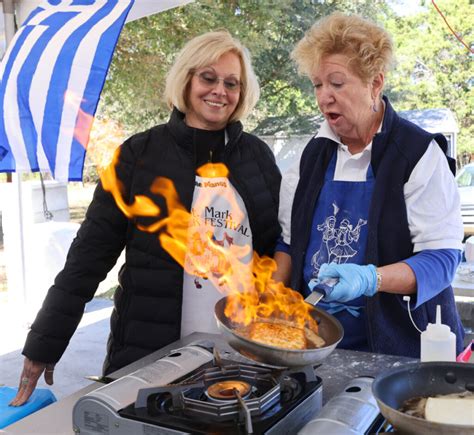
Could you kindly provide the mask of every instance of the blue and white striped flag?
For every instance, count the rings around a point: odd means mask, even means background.
[[[0,66],[0,172],[50,172],[57,181],[81,181],[87,143],[92,121],[118,37],[134,0],[47,0],[33,11],[15,35]]]

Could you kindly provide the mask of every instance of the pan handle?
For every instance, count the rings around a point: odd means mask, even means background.
[[[308,288],[309,287],[311,291],[315,291],[321,293],[326,297],[330,295],[334,289],[334,286],[340,281],[336,278],[330,278],[321,280],[317,278],[313,278],[308,284]]]

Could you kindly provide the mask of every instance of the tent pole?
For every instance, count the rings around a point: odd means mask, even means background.
[[[13,37],[15,33],[14,8],[13,0],[3,0],[3,10],[4,14],[5,32],[6,44],[7,48]]]
[[[9,183],[10,189],[10,200],[6,208],[11,212],[4,210],[3,217],[5,218],[3,228],[6,229],[5,234],[5,249],[7,260],[7,281],[9,292],[14,292],[15,302],[22,305],[27,304],[26,283],[26,267],[25,250],[23,210],[22,201],[22,195],[21,174],[15,173],[12,176],[12,182]],[[13,0],[3,0],[3,7],[5,30],[6,47],[8,48],[15,34],[15,20]]]
[[[15,33],[15,28],[14,9],[13,0],[3,0],[4,24],[4,31],[6,46],[5,48],[7,48],[12,40]],[[7,173],[7,182],[10,183],[12,182],[12,178],[11,173]]]

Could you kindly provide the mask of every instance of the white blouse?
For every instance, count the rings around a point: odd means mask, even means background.
[[[417,163],[404,187],[404,194],[410,233],[415,253],[427,249],[462,249],[463,225],[460,210],[460,198],[455,180],[450,170],[446,157],[436,141],[432,141],[423,156]],[[333,132],[325,120],[316,136],[328,138],[338,143],[337,158],[334,180],[339,181],[365,181],[367,171],[371,158],[372,143],[368,144],[362,152],[355,154],[351,154],[348,149]],[[291,240],[291,211],[294,195],[299,179],[299,168],[300,164],[299,160],[283,174],[280,196],[279,220],[282,227],[282,235],[285,243],[290,244]]]

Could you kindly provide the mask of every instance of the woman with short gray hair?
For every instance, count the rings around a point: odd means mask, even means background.
[[[446,156],[447,142],[442,134],[432,134],[399,117],[383,92],[385,77],[392,63],[393,45],[389,34],[377,24],[358,16],[337,12],[316,22],[296,46],[292,54],[300,72],[312,81],[317,102],[324,119],[318,133],[307,145],[297,166],[283,178],[280,199],[280,222],[284,231],[275,256],[279,266],[275,277],[306,295],[322,284],[331,284],[332,289],[319,305],[340,319],[346,333],[339,347],[415,357],[420,357],[420,335],[411,322],[410,310],[417,326],[424,331],[429,323],[435,323],[436,305],[441,306],[443,320],[456,335],[457,352],[462,350],[464,332],[456,308],[451,282],[461,258],[463,231],[457,187]],[[410,306],[404,301],[407,294],[413,299]]]

